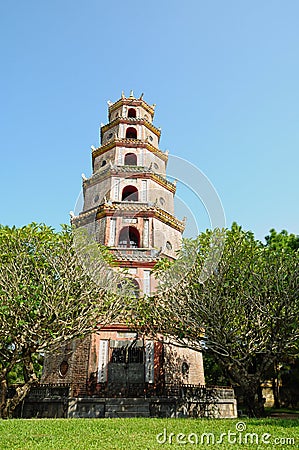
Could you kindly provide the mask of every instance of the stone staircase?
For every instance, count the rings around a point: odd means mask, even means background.
[[[141,417],[150,417],[150,402],[148,399],[140,398],[111,398],[107,399],[105,407],[105,418],[118,418]]]
[[[71,418],[87,418],[91,417],[98,418],[118,418],[141,417],[150,417],[150,400],[142,398],[108,398],[104,399],[94,398],[74,398],[69,400],[68,417]]]

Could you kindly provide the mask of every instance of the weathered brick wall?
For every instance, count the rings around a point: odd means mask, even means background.
[[[63,346],[58,350],[53,352],[48,352],[45,357],[43,372],[41,383],[72,383],[76,392],[73,392],[74,397],[81,387],[85,386],[88,375],[88,367],[90,351],[91,337],[89,336],[80,340],[79,339],[75,340],[70,343]],[[63,361],[67,366],[66,374],[63,374],[61,370]]]
[[[197,351],[171,344],[164,344],[165,354],[164,360],[165,368],[165,383],[177,384],[179,383],[188,384],[205,385],[202,353]]]

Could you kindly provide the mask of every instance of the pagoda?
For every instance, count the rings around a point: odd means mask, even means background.
[[[174,211],[174,198],[177,185],[166,177],[168,153],[159,149],[161,130],[153,124],[155,106],[145,102],[142,95],[137,99],[131,90],[129,98],[122,94],[120,99],[113,103],[108,101],[108,123],[100,127],[100,144],[98,148],[92,147],[92,174],[89,178],[82,176],[84,202],[82,211],[71,219],[73,225],[87,228],[97,241],[108,248],[112,253],[118,267],[125,268],[134,285],[134,295],[149,295],[156,290],[156,281],[152,271],[159,258],[164,257],[174,260],[181,245],[185,223],[177,218]],[[46,357],[42,379],[42,383],[69,383],[73,386],[72,396],[101,396],[112,397],[133,395],[139,397],[150,391],[159,395],[167,385],[204,385],[204,378],[202,356],[200,352],[178,346],[161,339],[154,340],[140,335],[125,324],[115,323],[104,327],[96,334],[67,345],[59,353]]]

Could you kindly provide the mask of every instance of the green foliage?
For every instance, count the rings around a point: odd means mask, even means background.
[[[205,351],[203,360],[204,366],[205,383],[209,386],[230,386],[231,384],[228,376],[226,376],[224,369],[218,364],[212,352]]]
[[[252,232],[244,230],[234,223],[230,230],[207,231],[194,240],[190,240],[184,246],[177,263],[172,264],[165,272],[161,271],[160,284],[156,294],[139,308],[140,314],[144,309],[148,323],[148,332],[162,333],[170,335],[194,348],[207,349],[213,353],[216,362],[233,382],[240,386],[246,399],[250,413],[254,415],[263,415],[263,404],[260,392],[260,385],[273,363],[284,357],[298,354],[299,278],[299,254],[297,250],[286,251],[285,239],[292,247],[294,240],[283,233],[283,246],[277,245],[277,241],[281,241],[281,236],[277,237],[273,231],[267,246],[255,239]],[[178,271],[172,270],[177,266]]]
[[[270,230],[270,235],[269,235],[265,237],[266,243],[266,244],[270,249],[275,250],[298,250],[299,248],[299,237],[298,235],[290,234],[285,230],[283,230],[279,233],[276,232],[274,228]]]
[[[99,324],[112,323],[127,304],[123,292],[121,298],[115,288],[119,275],[109,276],[107,267],[112,260],[106,249],[86,239],[86,233],[75,233],[65,225],[58,234],[49,226],[33,223],[21,228],[0,226],[0,381],[2,385],[2,396],[0,404],[2,415],[7,415],[26,394],[31,385],[37,382],[40,371],[40,354],[49,349],[53,350],[69,340],[82,337],[98,328]],[[25,385],[18,390],[14,399],[6,399],[6,391],[9,383],[23,380]]]
[[[23,366],[21,362],[15,364],[11,371],[7,374],[7,377],[8,385],[13,385],[23,383],[25,383],[24,374],[24,370]],[[38,379],[39,379],[42,373],[43,363],[43,355],[39,354],[33,354],[32,357],[33,364],[34,368],[34,370]]]

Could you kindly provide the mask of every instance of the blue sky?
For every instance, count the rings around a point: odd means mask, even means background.
[[[108,2],[88,0],[19,1],[0,3],[1,87],[1,206],[0,223],[20,226],[33,221],[46,223],[55,227],[67,222],[81,188],[81,173],[91,174],[90,145],[98,146],[98,125],[107,121],[107,100],[117,101],[123,89],[128,96],[131,88],[137,97],[143,92],[147,103],[157,103],[155,125],[162,128],[161,149],[190,161],[208,177],[221,198],[228,226],[234,221],[251,230],[262,240],[270,228],[285,229],[298,235],[299,213],[298,203],[299,93],[299,2],[294,0],[284,2],[272,0],[257,1],[215,0],[210,2],[199,0],[142,2],[133,0]],[[199,227],[206,228],[206,221],[195,208]]]

